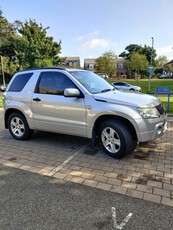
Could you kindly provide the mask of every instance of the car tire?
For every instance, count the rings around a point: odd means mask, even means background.
[[[130,91],[135,91],[135,89],[131,88]]]
[[[27,122],[25,118],[22,114],[18,113],[13,113],[9,116],[8,121],[8,127],[11,134],[15,139],[20,140],[24,140],[28,139],[32,134],[33,132],[34,131],[30,129]]]
[[[99,140],[104,151],[110,156],[116,159],[118,159],[122,158],[128,154],[132,153],[134,149],[134,142],[131,134],[129,129],[128,128],[122,121],[116,120],[108,120],[104,122],[103,122],[100,127],[99,130]]]

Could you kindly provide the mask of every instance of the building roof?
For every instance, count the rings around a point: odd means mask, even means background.
[[[126,62],[126,60],[122,57],[118,57],[116,60],[117,65],[118,64],[122,63],[122,64]]]
[[[80,59],[80,57],[67,57],[66,56],[65,61],[79,61]]]
[[[84,59],[84,63],[87,64],[95,64],[95,60],[97,59],[91,58],[86,58],[88,59]]]
[[[165,65],[172,64],[173,64],[173,60],[170,61],[165,64]]]

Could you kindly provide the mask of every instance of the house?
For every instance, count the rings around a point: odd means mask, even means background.
[[[173,60],[172,60],[168,62],[163,65],[163,70],[162,74],[159,75],[158,78],[173,78]]]
[[[80,63],[80,57],[66,57],[62,64],[63,66],[73,68],[81,68]]]
[[[119,58],[118,57],[116,61],[117,67],[117,75],[124,75],[125,74],[127,69],[126,68],[126,60],[124,58],[120,57]]]
[[[84,69],[87,70],[94,72],[95,72],[95,69],[96,59],[87,58],[89,59],[84,59]]]
[[[171,65],[173,68],[173,60],[170,61],[165,64],[164,65],[165,68],[167,65]]]
[[[163,65],[163,71],[168,72],[170,71],[173,72],[173,60],[170,61]]]

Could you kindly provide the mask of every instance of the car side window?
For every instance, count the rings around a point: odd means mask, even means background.
[[[29,80],[33,74],[34,73],[25,73],[17,75],[10,86],[9,90],[7,91],[14,92],[21,92]]]
[[[72,81],[64,74],[59,72],[43,72],[40,77],[38,86],[36,90],[37,93],[45,94],[49,94],[62,95],[64,94],[64,90],[67,88],[76,88],[76,87]]]

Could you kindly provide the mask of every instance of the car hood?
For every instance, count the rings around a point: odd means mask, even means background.
[[[137,86],[131,86],[132,88],[141,89],[141,87]]]
[[[128,106],[139,107],[154,107],[161,103],[159,99],[157,97],[145,94],[140,93],[128,92],[124,92],[116,90],[117,91],[111,91],[103,93],[95,94],[93,96],[95,100],[105,101],[106,102],[111,103],[124,105]]]

